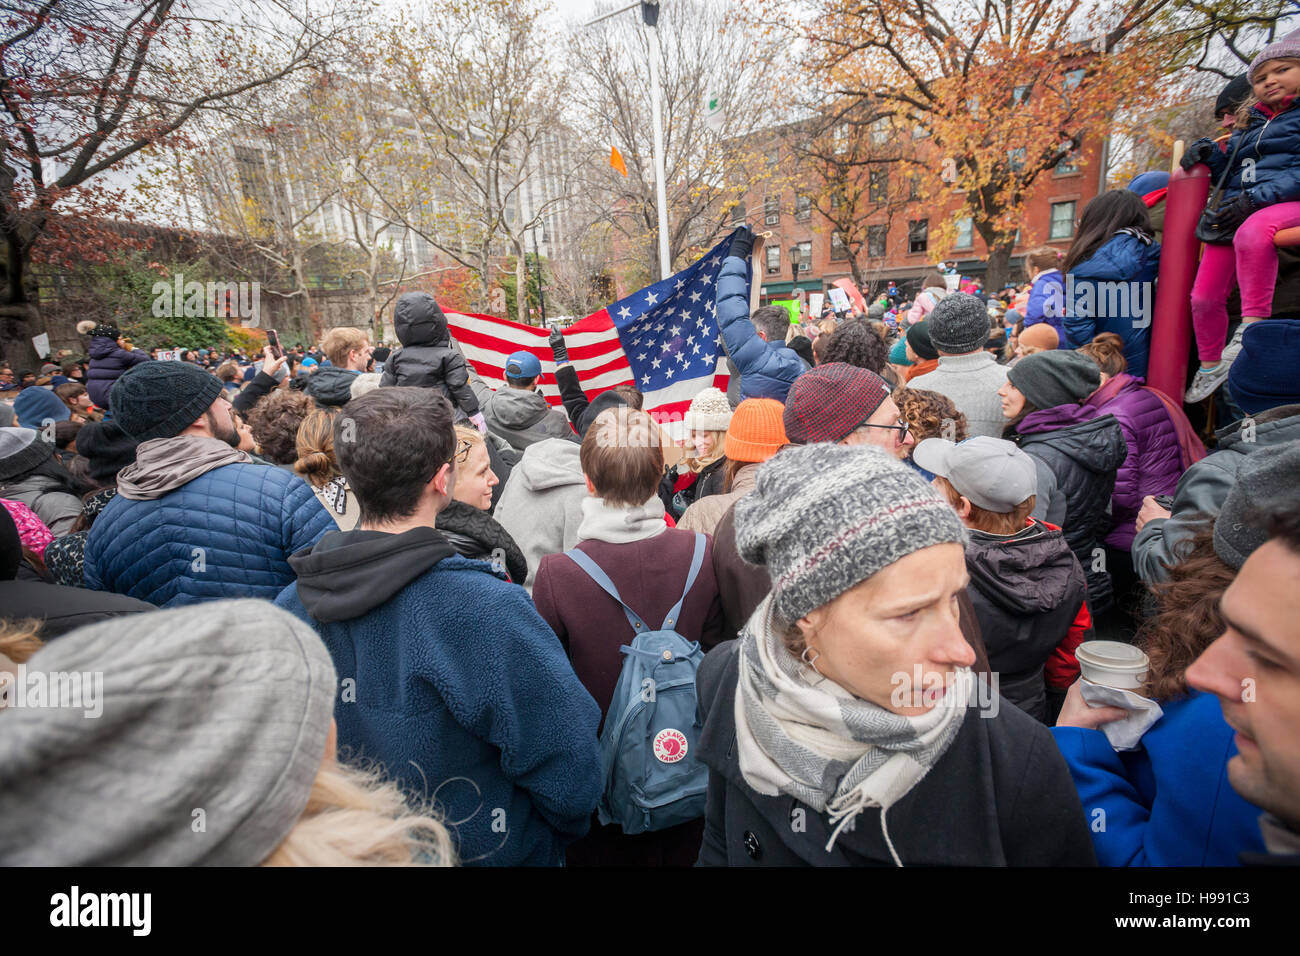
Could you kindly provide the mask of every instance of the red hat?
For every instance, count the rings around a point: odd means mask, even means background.
[[[885,380],[873,372],[841,362],[819,366],[805,373],[796,379],[787,396],[783,418],[786,433],[791,443],[806,444],[841,441],[873,414],[890,395],[892,390]]]

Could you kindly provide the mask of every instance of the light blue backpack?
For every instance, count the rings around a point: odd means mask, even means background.
[[[694,552],[682,597],[677,601],[658,630],[652,630],[622,600],[612,581],[588,555],[576,549],[566,554],[621,606],[635,634],[632,644],[619,648],[625,657],[600,738],[604,787],[597,811],[601,824],[617,823],[627,835],[659,830],[704,816],[708,771],[695,755],[701,727],[698,711],[695,676],[704,655],[698,642],[688,641],[673,629],[704,560],[705,536],[696,532]]]

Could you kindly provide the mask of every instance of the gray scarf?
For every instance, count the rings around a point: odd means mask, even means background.
[[[215,438],[195,435],[147,440],[138,446],[134,463],[122,469],[117,478],[118,491],[123,497],[134,500],[151,500],[160,498],[207,472],[230,463],[252,463],[250,456]]]
[[[970,669],[960,670],[951,690],[925,714],[915,717],[903,716],[856,697],[791,655],[772,626],[772,598],[767,596],[742,631],[735,716],[740,768],[747,783],[762,795],[788,794],[819,812],[826,812],[834,829],[825,850],[830,853],[839,834],[863,809],[880,806],[882,834],[897,866],[903,865],[890,839],[885,818],[887,810],[914,787],[946,751],[963,722],[971,690]]]

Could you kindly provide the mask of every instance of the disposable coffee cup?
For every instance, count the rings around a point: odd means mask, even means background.
[[[1082,676],[1093,683],[1124,690],[1135,690],[1141,687],[1146,680],[1149,664],[1148,656],[1141,649],[1125,643],[1103,640],[1094,640],[1081,643],[1077,648],[1075,654],[1080,666]]]

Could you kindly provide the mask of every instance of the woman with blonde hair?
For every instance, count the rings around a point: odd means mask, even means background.
[[[658,494],[667,511],[675,520],[681,518],[689,506],[701,498],[721,492],[726,461],[724,450],[726,433],[732,417],[732,410],[725,394],[716,387],[703,389],[693,400],[685,416],[687,444],[682,460],[668,469],[660,483]]]
[[[88,866],[92,865],[217,866],[296,865],[449,865],[455,860],[451,835],[435,816],[406,801],[395,785],[337,762],[333,716],[338,683],[328,651],[310,626],[263,601],[237,599],[130,616],[77,629],[38,649],[26,662],[33,671],[97,675],[94,695],[83,694],[84,707],[17,707],[0,710],[0,860],[9,865]],[[31,635],[19,629],[18,638],[0,646],[10,660],[32,652]]]
[[[475,428],[465,425],[455,425],[454,429],[456,440],[456,450],[453,457],[456,475],[452,501],[437,516],[436,527],[461,556],[490,561],[498,571],[505,572],[512,581],[522,584],[527,579],[528,565],[525,556],[513,538],[491,515],[493,490],[499,483],[492,467],[485,436]]]
[[[360,508],[348,485],[347,479],[341,474],[335,454],[333,436],[334,420],[339,408],[315,408],[307,414],[298,428],[296,440],[297,459],[292,469],[309,483],[317,498],[334,519],[340,530],[354,530],[359,520]]]

